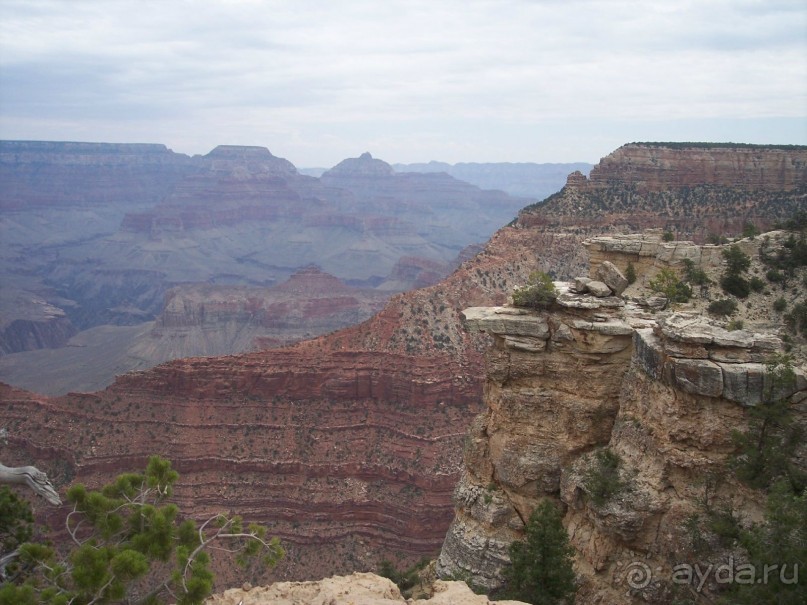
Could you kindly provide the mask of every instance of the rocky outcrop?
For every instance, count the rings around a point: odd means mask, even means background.
[[[791,191],[807,185],[807,146],[722,145],[697,144],[633,143],[622,147],[601,160],[591,171],[585,189],[606,189],[614,184],[633,186],[639,192],[656,191],[661,192],[707,184],[748,190]]]
[[[518,601],[490,601],[487,596],[474,594],[463,582],[453,582],[436,581],[431,589],[434,593],[430,598],[418,599],[404,599],[396,586],[389,579],[368,573],[355,573],[349,576],[336,576],[319,581],[303,582],[280,582],[267,587],[247,587],[228,590],[222,594],[214,595],[204,602],[208,605],[296,605],[300,604],[321,605],[487,605],[525,605]]]
[[[695,267],[705,270],[715,269],[723,266],[722,245],[699,245],[692,241],[663,241],[661,231],[652,229],[640,234],[617,234],[593,237],[584,241],[582,245],[587,249],[590,259],[590,267],[597,268],[608,262],[615,266],[622,272],[626,271],[628,264],[633,264],[636,273],[651,278],[663,267],[682,268],[685,260],[691,261]],[[751,241],[742,241],[737,244],[744,253],[756,252],[757,246]]]
[[[484,397],[489,410],[473,423],[465,453],[465,472],[456,492],[457,515],[449,531],[438,563],[438,572],[444,575],[470,573],[474,582],[492,589],[501,585],[501,569],[508,560],[507,551],[539,498],[558,494],[563,469],[582,453],[607,443],[619,406],[620,385],[630,364],[634,328],[647,325],[647,319],[626,316],[623,302],[616,306],[598,304],[602,299],[589,295],[575,296],[586,303],[558,309],[550,313],[537,313],[503,307],[489,309],[469,308],[463,312],[468,330],[481,330],[494,336],[494,344],[487,355],[487,380]],[[559,283],[561,300],[567,292],[568,285]],[[579,377],[585,376],[585,388],[580,388]]]
[[[519,216],[518,223],[527,226],[575,227],[579,230],[614,227],[620,232],[635,233],[651,227],[661,227],[702,243],[709,234],[739,234],[748,221],[763,230],[770,230],[776,222],[784,220],[807,207],[807,146],[767,146],[716,144],[633,143],[621,147],[601,160],[592,170],[588,179],[581,173],[572,173],[562,191],[548,198],[544,203],[526,208]]]
[[[77,331],[62,309],[48,303],[40,297],[28,293],[11,291],[0,294],[0,330],[0,355],[45,348],[54,348],[63,346]]]
[[[371,567],[393,550],[412,558],[436,552],[454,515],[451,492],[462,475],[458,498],[467,503],[463,524],[453,525],[454,561],[470,561],[461,551],[491,554],[468,567],[477,575],[494,579],[495,557],[517,533],[536,498],[579,493],[568,467],[608,443],[630,462],[647,448],[649,469],[642,480],[653,487],[639,511],[575,509],[573,539],[581,554],[579,568],[617,571],[623,546],[607,534],[611,527],[642,555],[680,526],[681,517],[644,515],[677,503],[665,490],[691,496],[693,476],[727,454],[729,428],[742,425],[746,408],[731,401],[687,392],[651,377],[634,362],[634,331],[653,327],[654,318],[613,295],[599,298],[564,290],[558,298],[559,319],[546,314],[540,330],[527,333],[469,334],[461,328],[461,309],[505,304],[509,295],[535,268],[554,272],[557,279],[587,274],[590,264],[581,240],[612,232],[636,218],[646,227],[667,227],[676,196],[637,199],[637,212],[631,212],[620,189],[593,211],[595,199],[565,191],[553,202],[525,211],[514,225],[500,230],[481,252],[438,285],[393,297],[381,312],[358,326],[285,349],[219,358],[179,360],[145,372],[126,375],[104,392],[49,399],[5,388],[0,395],[0,408],[14,436],[0,454],[6,464],[38,463],[60,488],[75,479],[96,485],[119,471],[136,468],[154,451],[175,460],[183,479],[177,491],[183,508],[201,516],[221,508],[271,523],[290,553],[276,576],[301,579]],[[428,179],[398,175],[410,186],[442,191],[451,182],[438,174]],[[496,411],[475,422],[469,439],[463,436],[483,403],[483,388]],[[492,339],[494,376],[486,386],[482,356]],[[265,278],[268,271],[260,256],[246,255],[241,262]],[[402,209],[402,200],[377,193],[369,197],[380,207]],[[459,457],[463,443],[475,465],[463,476]],[[451,197],[458,213],[470,215],[467,195]],[[218,254],[205,247],[202,265],[217,264]],[[636,428],[632,417],[646,419],[654,434]],[[514,435],[496,428],[498,420],[514,422]],[[148,249],[155,259],[166,251],[151,241]],[[658,535],[648,532],[657,518],[665,518]],[[339,198],[349,208],[361,196]]]
[[[555,499],[565,511],[564,523],[577,554],[576,568],[582,583],[576,603],[669,603],[677,587],[672,581],[672,567],[690,557],[691,537],[683,521],[720,501],[754,519],[761,514],[762,496],[743,487],[724,468],[732,449],[732,431],[745,431],[751,418],[747,410],[768,401],[786,399],[797,409],[807,397],[807,375],[797,359],[794,380],[784,385],[772,372],[770,357],[782,350],[782,341],[774,334],[740,330],[728,331],[702,316],[680,312],[649,314],[629,301],[605,299],[569,291],[570,284],[559,284],[558,306],[542,313],[504,307],[466,309],[463,313],[468,330],[492,334],[494,342],[487,354],[486,412],[473,422],[464,450],[465,471],[455,492],[456,512],[437,563],[441,576],[470,575],[473,582],[494,589],[502,584],[502,571],[509,563],[508,546],[521,536],[525,521],[543,498]],[[595,498],[590,478],[601,451],[609,451],[623,466],[624,490],[606,499]],[[629,574],[639,566],[650,574],[646,583],[631,581]],[[718,483],[703,486],[720,474]]]

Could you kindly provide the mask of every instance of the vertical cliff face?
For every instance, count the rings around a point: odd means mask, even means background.
[[[494,342],[486,357],[485,412],[473,422],[464,450],[465,471],[455,493],[456,512],[437,565],[442,576],[470,575],[475,583],[490,588],[500,587],[511,541],[521,537],[525,521],[543,498],[553,499],[565,510],[564,522],[576,553],[576,570],[583,581],[577,603],[669,603],[681,587],[672,582],[674,565],[692,560],[694,538],[691,520],[708,506],[741,510],[745,519],[761,519],[763,495],[743,487],[725,468],[734,447],[731,434],[748,428],[750,408],[772,398],[773,379],[764,362],[783,347],[777,335],[753,330],[726,331],[701,315],[683,312],[650,313],[630,299],[572,294],[568,284],[560,284],[558,304],[549,312],[532,312],[506,307],[465,309],[467,329],[492,334]],[[790,400],[797,422],[807,423],[802,405],[807,398],[807,381],[803,359],[796,358],[796,381],[774,394]],[[603,498],[592,479],[600,471],[602,451],[619,461],[624,486]],[[620,258],[626,242],[657,246],[655,238],[606,238],[589,246],[603,257]],[[690,244],[676,248],[683,258],[702,253],[703,266],[709,266],[712,252]],[[662,246],[653,258],[656,267],[673,262],[676,256]],[[652,574],[646,584],[629,576],[637,567]],[[700,540],[715,541],[715,536],[704,530]]]
[[[461,474],[461,452],[467,426],[481,409],[484,388],[491,410],[475,422],[465,449],[470,463],[457,493],[462,503],[444,550],[443,567],[471,570],[481,584],[497,582],[498,563],[537,499],[567,493],[564,475],[581,457],[611,442],[616,434],[628,383],[639,392],[643,376],[636,368],[634,331],[655,319],[616,301],[570,296],[558,315],[515,316],[519,327],[490,329],[497,344],[491,351],[495,375],[487,382],[482,357],[490,337],[463,331],[459,312],[468,306],[501,305],[535,268],[552,271],[556,278],[570,278],[588,271],[588,257],[581,243],[588,235],[612,232],[632,221],[663,229],[673,217],[680,190],[629,204],[618,187],[595,198],[568,186],[558,198],[524,212],[514,225],[498,231],[484,249],[438,285],[393,297],[381,311],[363,324],[287,349],[216,358],[183,360],[120,378],[115,385],[99,393],[50,399],[5,389],[0,394],[0,409],[13,437],[0,451],[4,462],[25,464],[35,460],[64,485],[75,479],[96,484],[120,471],[138,467],[150,452],[173,458],[182,474],[181,503],[199,516],[220,508],[273,523],[291,552],[281,576],[303,578],[370,567],[392,552],[414,557],[438,551],[454,514],[450,494]],[[677,400],[678,387],[647,378],[646,390],[657,416],[664,416],[668,400]],[[598,526],[587,508],[580,513],[577,547]],[[615,256],[615,244],[597,243],[597,254],[618,264],[634,256]],[[782,192],[778,199],[785,210],[803,204],[796,192]],[[686,393],[694,410],[715,407],[705,396]],[[606,553],[617,542],[598,533],[590,541]],[[678,262],[692,245],[673,244],[669,263]],[[642,256],[642,243],[635,256],[650,268],[662,260]],[[678,461],[678,448],[689,447],[685,432],[669,456]],[[768,197],[744,196],[749,208]],[[740,422],[743,408],[727,403]],[[669,249],[655,237],[654,251]]]
[[[705,184],[749,190],[790,191],[804,186],[807,181],[807,148],[796,146],[773,146],[645,143],[634,143],[621,147],[601,160],[592,170],[585,187],[591,190],[606,188],[614,184],[635,186],[638,191],[666,191]]]
[[[601,160],[592,170],[588,178],[578,172],[571,174],[564,189],[541,204],[526,208],[519,216],[519,224],[529,226],[575,227],[583,231],[613,226],[624,232],[634,232],[660,225],[680,235],[703,241],[708,234],[741,233],[744,223],[749,222],[764,230],[770,229],[776,221],[785,220],[795,212],[807,208],[807,147],[799,146],[776,147],[720,144],[633,143],[621,147]]]

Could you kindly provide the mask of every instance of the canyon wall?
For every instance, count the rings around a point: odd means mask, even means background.
[[[731,554],[704,525],[693,531],[691,519],[706,516],[707,507],[727,506],[749,521],[762,518],[765,495],[742,486],[727,469],[728,458],[735,450],[731,432],[747,430],[751,419],[749,409],[773,398],[788,398],[797,421],[807,426],[807,365],[800,353],[795,356],[795,382],[777,386],[765,362],[784,349],[779,335],[753,321],[747,330],[728,331],[703,316],[704,298],[680,310],[651,311],[637,283],[621,298],[576,294],[573,284],[559,282],[560,296],[551,311],[538,312],[508,307],[471,307],[463,312],[467,329],[491,334],[495,341],[486,356],[485,412],[473,421],[464,450],[465,469],[455,492],[456,513],[439,557],[438,572],[442,577],[468,577],[478,585],[494,590],[502,585],[510,543],[522,537],[524,524],[542,499],[554,500],[565,511],[564,522],[576,554],[575,567],[582,582],[576,603],[668,603],[690,590],[672,581],[674,566],[692,561],[696,538],[715,546],[712,563]],[[691,243],[665,244],[652,236],[596,237],[587,247],[597,252],[591,268],[592,278],[602,262],[624,262],[634,250],[655,251],[651,263],[646,255],[644,270],[653,272],[691,258],[712,275],[723,269],[713,246],[702,248]],[[598,498],[590,478],[596,471],[603,451],[619,460],[627,486],[611,498]],[[699,588],[706,599],[720,592],[712,577],[711,584]],[[647,571],[646,584],[630,574]]]
[[[705,184],[756,191],[791,191],[807,185],[807,153],[802,146],[777,146],[689,144],[635,143],[621,147],[601,160],[591,171],[585,186],[588,190],[604,189],[614,184],[634,186],[638,192],[661,191],[699,186]]]
[[[75,479],[97,484],[120,471],[139,467],[152,452],[174,459],[182,476],[178,491],[182,504],[198,516],[222,508],[270,523],[291,553],[274,577],[302,579],[372,567],[385,556],[407,561],[439,551],[454,513],[451,492],[462,474],[462,448],[485,448],[485,424],[474,426],[470,439],[464,438],[474,417],[483,409],[484,355],[492,337],[464,330],[460,311],[471,306],[504,305],[515,286],[525,283],[530,272],[542,268],[565,280],[588,272],[587,237],[620,231],[635,215],[621,209],[622,191],[601,195],[602,209],[584,192],[569,186],[543,206],[526,209],[512,225],[499,230],[483,249],[437,285],[393,296],[381,311],[362,324],[284,349],[212,358],[177,360],[147,371],[123,375],[104,392],[47,398],[5,387],[0,404],[10,434],[8,446],[0,446],[0,456],[6,464],[38,464],[50,473],[60,489]],[[620,306],[600,310],[570,307],[561,321],[546,319],[547,328],[510,338],[510,348],[497,349],[503,373],[512,371],[507,356],[514,352],[513,377],[525,389],[520,399],[502,385],[500,413],[507,412],[506,398],[517,399],[518,406],[543,405],[557,429],[569,432],[554,416],[562,411],[545,398],[530,404],[531,363],[544,354],[547,367],[558,376],[557,384],[544,384],[580,412],[579,434],[570,432],[568,444],[527,449],[524,459],[536,461],[548,456],[540,472],[519,467],[520,449],[536,433],[551,435],[534,421],[510,437],[502,433],[492,447],[506,470],[518,508],[503,499],[504,489],[490,489],[490,502],[501,502],[502,536],[518,535],[522,515],[537,492],[559,489],[558,465],[579,453],[608,442],[620,402],[608,387],[630,371],[633,326]],[[643,227],[666,228],[675,217],[673,201],[684,194],[675,191],[647,200],[638,216]],[[781,213],[805,205],[798,192],[779,192]],[[468,494],[478,493],[484,505],[490,477],[472,484],[465,474]],[[546,341],[566,348],[540,350]],[[564,417],[573,426],[577,417],[568,411]],[[598,380],[580,380],[589,370]],[[704,206],[704,214],[717,213],[716,207]],[[238,575],[222,575],[222,585]]]
[[[709,235],[739,234],[747,222],[763,230],[770,230],[776,223],[807,209],[807,147],[799,146],[774,147],[695,144],[633,143],[621,147],[602,159],[592,170],[588,178],[579,172],[572,173],[562,191],[548,198],[545,203],[529,207],[520,213],[518,223],[526,226],[565,227],[591,232],[605,225],[615,226],[620,232],[639,232],[650,227],[661,227],[672,232],[681,239],[690,238],[702,243]]]

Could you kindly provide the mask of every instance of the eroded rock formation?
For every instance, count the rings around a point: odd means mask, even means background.
[[[474,582],[492,589],[501,585],[510,543],[521,536],[525,521],[541,499],[553,499],[565,509],[564,523],[577,553],[576,568],[583,582],[577,603],[669,603],[680,587],[671,582],[673,567],[691,556],[692,534],[685,521],[719,499],[748,518],[760,518],[763,496],[744,487],[725,469],[733,449],[732,431],[746,431],[750,418],[747,409],[775,399],[788,398],[800,423],[805,423],[804,403],[807,398],[807,374],[803,359],[796,359],[795,380],[785,385],[775,381],[767,364],[773,354],[782,352],[782,342],[776,333],[725,329],[699,314],[674,311],[651,313],[630,300],[571,293],[574,284],[561,283],[557,306],[544,313],[506,307],[468,308],[463,313],[467,329],[492,335],[495,342],[487,354],[486,411],[473,422],[464,450],[465,470],[455,493],[457,510],[437,564],[442,576],[470,574]],[[655,247],[655,257],[646,256],[648,270],[669,264],[678,254],[707,263],[714,256],[711,247],[697,251],[695,244],[665,247],[652,238],[598,238],[587,247],[598,252],[600,264]],[[610,499],[594,498],[589,478],[603,450],[621,459],[630,486]],[[628,584],[628,574],[639,564],[651,574],[646,584]],[[600,265],[592,264],[591,275],[601,274]]]
[[[677,190],[641,203],[636,214],[629,210],[621,188],[595,198],[567,187],[554,201],[524,211],[516,223],[497,232],[484,249],[438,285],[393,297],[380,312],[364,324],[285,349],[218,358],[182,360],[123,377],[103,392],[50,399],[8,388],[0,392],[0,408],[14,438],[0,453],[7,464],[36,464],[45,469],[58,487],[77,479],[96,485],[118,472],[140,467],[148,454],[159,453],[175,461],[183,480],[177,492],[185,509],[206,513],[224,507],[247,517],[271,522],[290,552],[277,577],[302,579],[372,567],[392,551],[412,558],[438,551],[454,513],[450,495],[461,473],[461,451],[467,427],[483,406],[484,354],[491,337],[464,331],[459,311],[470,306],[505,305],[509,293],[535,269],[552,270],[556,278],[569,279],[589,271],[584,238],[616,232],[639,216],[641,226],[664,228],[675,216],[675,207],[665,203],[682,195]],[[568,435],[568,443],[540,445],[519,453],[535,434],[549,440],[552,432],[532,420],[511,437],[501,432],[491,449],[505,470],[516,507],[502,489],[488,489],[494,466],[485,461],[488,423],[475,424],[467,447],[480,463],[480,480],[463,478],[462,498],[479,506],[475,523],[495,526],[501,534],[501,553],[506,539],[517,534],[532,497],[560,489],[564,462],[609,442],[621,407],[619,391],[638,370],[632,366],[634,320],[653,321],[652,314],[629,319],[622,299],[610,295],[598,299],[567,292],[560,321],[548,318],[533,333],[508,335],[509,344],[494,348],[502,385],[484,387],[500,398],[498,415],[508,413],[511,398],[530,420],[530,406],[545,410],[551,427]],[[548,398],[530,397],[545,388],[573,406],[566,413]],[[792,209],[803,203],[797,192],[780,192],[781,208]],[[677,389],[653,380],[659,406]],[[535,359],[545,359],[550,378],[536,378]],[[519,458],[542,462],[542,472],[519,466]],[[614,254],[607,259],[623,272],[628,258]],[[727,400],[724,404],[741,418],[744,408]],[[767,198],[747,195],[743,204],[763,203]],[[607,550],[611,543],[599,536],[593,541]],[[684,392],[683,397],[701,401],[704,396]],[[658,255],[647,266],[664,266]],[[222,586],[239,577],[222,575]],[[703,213],[717,212],[715,207],[704,206]]]

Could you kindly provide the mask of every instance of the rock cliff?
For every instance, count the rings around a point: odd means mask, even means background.
[[[696,144],[634,143],[623,146],[601,160],[592,170],[588,178],[578,171],[570,175],[563,190],[541,204],[526,209],[519,215],[519,224],[575,227],[582,231],[612,226],[623,232],[639,232],[646,228],[661,226],[682,238],[690,237],[702,243],[709,234],[741,233],[744,223],[752,223],[764,231],[807,206],[807,147],[794,146],[778,147]]]
[[[633,186],[637,192],[661,192],[706,184],[752,191],[793,191],[807,185],[807,151],[804,147],[794,146],[737,145],[727,144],[711,145],[707,143],[696,144],[635,143],[623,146],[602,160],[592,169],[585,187],[590,190],[605,189],[614,184]]]
[[[602,194],[603,208],[594,212],[585,194],[567,186],[556,199],[524,211],[513,225],[499,230],[482,251],[437,285],[392,297],[381,311],[363,324],[284,349],[213,358],[175,361],[144,372],[128,374],[104,391],[50,399],[5,388],[0,399],[11,437],[0,453],[6,464],[38,463],[62,486],[74,479],[96,484],[117,472],[140,466],[150,452],[173,459],[183,478],[178,490],[183,506],[201,515],[222,507],[249,517],[272,522],[291,553],[276,577],[300,579],[371,568],[392,551],[405,560],[438,551],[454,514],[451,494],[461,474],[462,443],[481,465],[462,479],[460,496],[480,509],[468,515],[468,539],[451,529],[457,549],[475,550],[472,528],[486,524],[501,534],[499,549],[518,532],[523,515],[538,491],[556,497],[562,483],[564,463],[611,441],[629,376],[643,377],[632,364],[636,326],[652,326],[652,315],[631,317],[615,296],[592,304],[588,298],[572,294],[561,318],[539,321],[524,334],[496,335],[500,386],[486,385],[487,397],[500,397],[496,414],[527,413],[534,407],[548,413],[548,429],[529,421],[510,436],[503,432],[488,446],[485,421],[474,422],[470,440],[465,440],[466,429],[483,406],[484,354],[492,337],[465,331],[460,320],[462,308],[506,304],[509,293],[535,269],[552,270],[556,278],[573,278],[589,269],[584,238],[618,231],[633,215],[621,209],[622,190]],[[642,226],[665,228],[673,215],[664,197],[647,201],[640,212]],[[484,454],[488,447],[503,467],[514,504],[501,488],[487,491],[493,467]],[[568,443],[549,445],[547,440],[520,453],[535,435],[549,440],[553,429],[568,437]],[[779,192],[783,207],[804,205],[796,192]],[[540,395],[543,389],[571,406],[567,412]],[[557,380],[535,376],[537,358]],[[563,214],[559,207],[581,201],[581,210]],[[742,407],[725,399],[726,408],[741,417]],[[682,400],[701,401],[702,395],[682,391]],[[539,469],[519,465],[520,458],[540,462]],[[602,256],[611,244],[591,241]],[[677,243],[671,262],[689,248]],[[626,259],[615,253],[608,259],[622,267]],[[679,393],[675,386],[662,385],[660,393]],[[664,266],[658,252],[648,267]],[[488,496],[500,509],[486,509]],[[222,576],[224,586],[238,575]],[[597,538],[606,550],[612,542]],[[654,238],[656,250],[667,249]],[[590,370],[593,379],[580,380]]]
[[[649,312],[634,285],[623,298],[576,294],[574,284],[558,283],[560,294],[555,307],[543,313],[506,307],[469,308],[462,312],[467,329],[492,334],[494,342],[486,357],[487,379],[484,389],[487,410],[473,421],[464,450],[465,469],[455,492],[457,510],[438,560],[438,574],[469,575],[475,583],[491,588],[500,587],[511,541],[519,539],[528,516],[543,498],[555,499],[565,511],[564,522],[576,552],[576,569],[583,582],[576,603],[670,603],[683,587],[672,582],[674,565],[692,560],[692,529],[684,522],[720,500],[748,520],[761,518],[763,496],[743,486],[724,469],[733,448],[732,431],[746,431],[750,421],[749,409],[773,398],[788,398],[799,422],[806,425],[807,369],[803,355],[797,353],[794,383],[775,386],[767,361],[784,346],[778,332],[764,322],[751,322],[748,330],[729,331],[697,312],[704,301],[663,313]],[[654,237],[598,237],[587,245],[594,252],[590,277],[598,275],[601,264],[642,253],[648,273],[689,257],[705,268],[721,266],[713,246],[663,244]],[[590,478],[604,450],[621,461],[628,486],[610,500],[595,498]],[[631,574],[638,570],[650,575],[638,581]],[[718,586],[705,587],[706,596]]]

